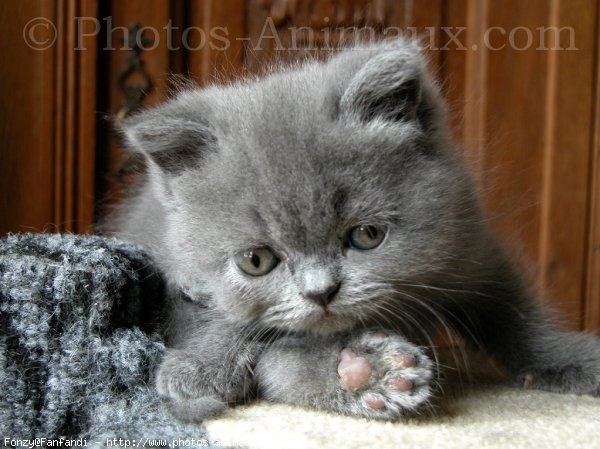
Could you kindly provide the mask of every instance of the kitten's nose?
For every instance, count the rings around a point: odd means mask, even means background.
[[[316,289],[308,289],[303,292],[304,296],[311,301],[319,305],[324,307],[332,302],[340,287],[340,283],[335,283],[326,285],[322,288]]]

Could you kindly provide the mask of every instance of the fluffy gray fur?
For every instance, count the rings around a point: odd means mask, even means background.
[[[157,388],[181,419],[193,421],[217,410],[256,393],[271,400],[300,404],[361,416],[392,419],[423,406],[430,397],[433,365],[426,350],[436,329],[457,331],[470,343],[492,355],[520,384],[552,391],[600,395],[600,343],[595,337],[562,331],[548,321],[488,229],[474,187],[449,137],[443,102],[415,42],[397,40],[345,50],[324,62],[312,61],[279,70],[261,78],[183,92],[158,109],[147,111],[127,120],[122,129],[129,148],[147,157],[147,178],[137,194],[120,210],[119,235],[150,248],[175,294],[171,324],[171,347],[157,375]],[[359,392],[342,389],[336,369],[341,349],[348,347],[367,358],[375,373],[395,352],[414,356],[418,364],[406,373],[416,387],[399,395],[376,376]],[[256,247],[269,247],[281,261],[269,274],[257,277],[245,275],[234,262],[236,253]],[[362,252],[347,245],[348,231],[361,223],[386,228],[385,240],[375,249]],[[384,409],[365,406],[363,392],[376,392],[385,402]],[[385,344],[369,340],[371,329],[385,329],[390,335]],[[335,289],[326,306],[310,297]]]

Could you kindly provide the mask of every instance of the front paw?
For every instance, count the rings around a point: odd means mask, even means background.
[[[183,352],[172,350],[166,356],[158,370],[156,378],[156,388],[159,394],[166,399],[165,403],[171,414],[181,421],[191,423],[199,423],[209,417],[218,415],[224,412],[229,405],[225,395],[220,394],[210,387],[202,375],[199,362]]]
[[[204,397],[207,393],[206,385],[203,384],[201,374],[199,370],[197,362],[190,361],[190,359],[177,351],[170,351],[166,356],[158,370],[156,378],[156,389],[161,396],[175,400],[186,400]]]
[[[340,387],[345,393],[345,411],[350,414],[382,419],[393,419],[401,416],[409,411],[414,411],[431,397],[432,362],[420,349],[397,335],[389,335],[382,332],[367,332],[360,336],[347,347],[342,350],[339,356],[338,370]]]

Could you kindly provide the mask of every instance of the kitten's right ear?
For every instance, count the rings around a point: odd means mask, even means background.
[[[141,153],[157,166],[166,174],[177,174],[188,168],[198,166],[206,152],[215,148],[216,138],[206,121],[193,112],[182,106],[176,100],[154,109],[150,109],[127,118],[118,125],[123,135],[128,148],[137,153]]]
[[[426,69],[426,63],[417,42],[404,39],[396,39],[382,42],[376,45],[351,49],[341,55],[337,63],[336,77],[344,79],[345,83],[339,97],[338,112],[343,117],[357,118],[364,122],[379,120],[390,123],[413,121],[420,123],[423,128],[429,129],[436,120],[437,111],[443,109],[438,99],[438,91]]]

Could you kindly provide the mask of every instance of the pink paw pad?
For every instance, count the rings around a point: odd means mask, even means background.
[[[363,400],[366,405],[371,408],[376,409],[381,409],[385,408],[385,403],[383,399],[377,395],[376,395],[372,393],[368,393],[363,396]]]
[[[429,382],[432,376],[432,362],[421,349],[400,336],[371,328],[357,335],[349,342],[347,347],[340,350],[337,354],[337,372],[340,376],[335,379],[338,392],[347,404],[346,413],[373,418],[389,419],[403,416],[405,412],[415,410],[429,399],[431,390]]]
[[[399,369],[403,369],[411,367],[413,367],[416,365],[416,361],[414,357],[403,355],[393,355],[392,358],[394,365]]]
[[[401,378],[391,378],[387,383],[390,388],[397,391],[408,391],[412,389],[413,387],[413,383],[409,380]]]
[[[363,357],[357,356],[350,348],[344,348],[340,354],[340,362],[338,366],[338,373],[340,377],[340,384],[344,390],[357,390],[368,382],[371,376],[372,370],[367,360]]]

